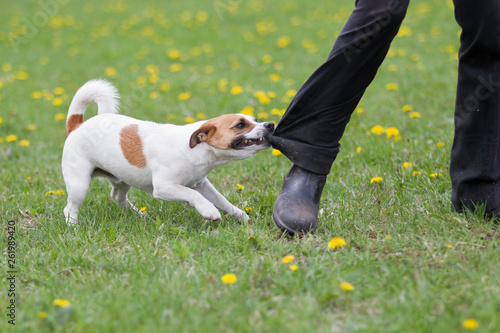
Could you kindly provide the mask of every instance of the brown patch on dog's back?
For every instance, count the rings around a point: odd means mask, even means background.
[[[66,130],[68,136],[72,131],[73,131],[77,129],[83,122],[83,114],[73,114],[69,117],[68,118],[66,124]]]
[[[130,164],[135,166],[139,168],[145,168],[147,163],[146,162],[146,158],[143,152],[143,147],[141,139],[138,134],[138,124],[132,124],[123,128],[120,133],[120,145],[124,156]]]

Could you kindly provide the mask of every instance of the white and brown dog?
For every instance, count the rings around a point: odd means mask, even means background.
[[[240,220],[247,221],[249,216],[232,204],[216,190],[206,177],[211,170],[232,161],[244,159],[252,156],[259,151],[269,148],[270,144],[264,137],[274,131],[274,124],[269,122],[259,123],[250,116],[238,114],[228,114],[211,119],[181,126],[143,121],[118,114],[119,96],[116,88],[105,80],[91,80],[82,86],[76,93],[69,108],[66,126],[68,136],[64,146],[62,160],[62,170],[68,197],[64,213],[67,223],[74,223],[78,221],[78,211],[87,194],[92,178],[98,176],[108,178],[112,186],[111,197],[122,208],[129,206],[136,209],[127,199],[127,192],[133,187],[153,194],[155,198],[169,201],[186,202],[193,206],[205,219],[216,220],[222,218],[219,209]],[[98,115],[84,122],[83,117],[87,106],[94,101],[98,107]]]

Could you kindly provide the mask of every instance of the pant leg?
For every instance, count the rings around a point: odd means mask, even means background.
[[[461,211],[464,206],[471,209],[478,205],[486,204],[487,212],[500,206],[500,2],[496,0],[454,0],[456,20],[462,28],[459,62],[457,93],[455,112],[455,133],[451,155],[450,174],[452,182],[452,206],[457,211]]]
[[[270,142],[295,164],[307,170],[321,174],[328,174],[340,148],[339,141],[350,118],[365,90],[374,78],[377,71],[389,50],[390,44],[396,35],[405,16],[409,0],[357,0],[355,8],[337,39],[326,62],[318,68],[299,90],[278,125],[274,134],[269,137]]]

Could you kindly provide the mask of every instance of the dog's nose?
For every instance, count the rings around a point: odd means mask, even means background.
[[[265,124],[264,122],[264,127],[267,129],[273,130],[275,125],[273,124],[275,123],[270,122],[266,122]]]

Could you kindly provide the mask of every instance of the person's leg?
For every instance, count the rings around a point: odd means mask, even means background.
[[[274,147],[278,149],[295,164],[310,171],[320,174],[328,174],[340,148],[339,141],[354,109],[368,86],[373,80],[378,69],[384,59],[405,15],[409,0],[357,0],[355,8],[337,39],[326,62],[316,70],[298,91],[270,139]]]
[[[339,141],[352,113],[385,57],[406,13],[409,0],[357,0],[355,8],[337,39],[326,62],[318,68],[300,89],[295,96],[273,134],[268,138],[274,147],[282,152],[294,165],[285,178],[283,186],[274,206],[273,215],[277,226],[292,233],[304,233],[316,230],[319,201],[326,178],[340,149]]]
[[[452,182],[452,204],[454,210],[460,212],[465,208],[473,210],[480,205],[486,205],[486,212],[498,210],[497,214],[500,218],[500,80],[500,2],[496,0],[454,0],[456,21],[462,27],[461,42],[459,54],[459,64],[457,94],[455,110],[455,132],[453,145],[451,153],[450,174]]]

